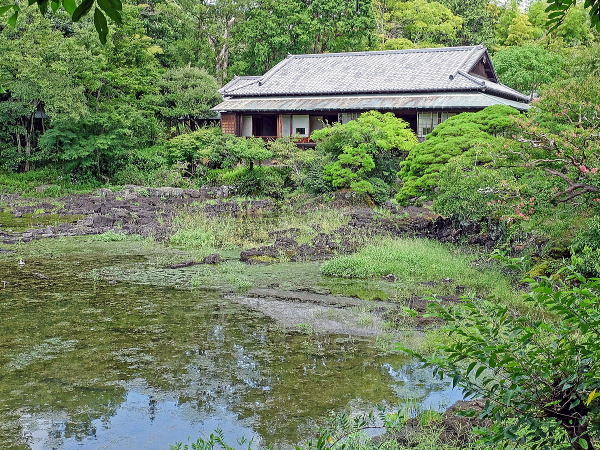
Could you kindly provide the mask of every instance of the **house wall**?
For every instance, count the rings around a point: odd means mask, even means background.
[[[250,115],[243,115],[241,118],[241,136],[250,137],[253,135],[253,129],[252,116]]]
[[[258,117],[265,117],[274,119],[275,127],[273,132],[284,137],[309,137],[311,132],[317,129],[323,128],[323,116],[327,114],[327,122],[331,124],[336,118],[344,124],[357,118],[362,112],[340,112],[336,114],[328,112],[320,112],[313,115],[305,114],[258,114]],[[433,130],[437,125],[453,115],[457,114],[463,111],[413,111],[394,111],[396,116],[407,121],[414,132],[420,139]],[[248,114],[244,115],[228,113],[223,113],[221,117],[221,127],[223,132],[236,135],[249,137],[254,135],[253,116]],[[297,129],[304,129],[302,133],[297,133]]]
[[[292,126],[291,118],[292,116],[288,114],[281,116],[281,124],[282,122],[281,131],[281,136],[287,137],[291,136],[291,124]]]
[[[237,114],[231,113],[221,113],[221,128],[223,133],[237,135]]]
[[[305,137],[309,136],[310,132],[310,124],[309,115],[292,115],[292,135],[295,136]]]

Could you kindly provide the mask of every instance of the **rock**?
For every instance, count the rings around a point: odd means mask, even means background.
[[[200,264],[199,262],[195,261],[187,261],[179,263],[178,263],[168,266],[169,269],[176,269],[188,267],[195,265]]]
[[[97,214],[93,214],[89,219],[91,219],[92,225],[92,226],[97,228],[104,227],[110,227],[114,224],[115,220],[114,218],[109,216]]]
[[[48,276],[40,272],[32,272],[32,275],[37,278],[42,279],[48,279]]]
[[[210,186],[206,185],[201,187],[200,192],[200,196],[207,199],[211,199],[226,198],[230,197],[236,193],[237,189],[233,186],[226,185],[218,186]]]
[[[113,193],[110,189],[106,188],[99,188],[95,193],[97,196],[105,198],[112,195]]]
[[[393,274],[389,274],[382,277],[382,280],[389,282],[395,282],[399,279]]]
[[[162,187],[154,189],[156,196],[160,197],[169,198],[179,198],[183,197],[184,193],[184,189],[180,188],[170,187]]]
[[[215,253],[216,254],[211,254],[205,257],[202,261],[203,264],[218,264],[222,262],[222,259],[220,255]]]

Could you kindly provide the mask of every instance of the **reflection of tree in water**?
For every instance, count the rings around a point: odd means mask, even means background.
[[[42,268],[52,282],[35,281],[4,293],[8,301],[0,303],[0,314],[8,320],[0,330],[0,447],[12,446],[30,421],[45,420],[54,442],[96,436],[98,424],[107,427],[130,389],[146,392],[149,397],[142,413],[154,421],[161,399],[171,398],[197,412],[195,419],[214,416],[225,410],[234,411],[269,442],[298,440],[299,425],[345,407],[351,402],[367,405],[396,399],[391,374],[381,367],[390,360],[397,368],[401,364],[399,358],[379,354],[372,344],[354,340],[283,333],[260,314],[223,300],[212,294],[121,283],[115,284],[76,282],[72,273],[60,273],[65,268],[50,266]],[[51,337],[75,343],[68,348],[32,355],[32,349]],[[7,371],[3,362],[11,362],[18,353],[28,355],[25,366]],[[71,264],[65,270],[81,272],[85,265]]]

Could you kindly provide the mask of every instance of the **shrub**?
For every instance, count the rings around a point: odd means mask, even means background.
[[[588,280],[579,276],[574,276],[557,285],[547,277],[538,282],[530,281],[531,292],[525,298],[536,307],[551,312],[542,320],[533,320],[525,316],[515,316],[507,308],[496,303],[477,301],[465,303],[462,307],[447,308],[439,306],[436,313],[447,322],[452,338],[441,348],[443,356],[430,358],[418,357],[439,376],[448,375],[463,388],[467,396],[487,400],[481,416],[494,419],[494,426],[487,431],[486,439],[491,446],[509,438],[519,445],[528,444],[536,448],[557,448],[592,449],[594,440],[600,438],[600,395],[597,390],[600,367],[600,348],[598,344],[600,325],[600,279]]]
[[[576,235],[571,246],[572,250],[576,252],[581,251],[586,247],[600,249],[600,218],[594,215]]]
[[[411,150],[417,143],[416,137],[409,127],[408,123],[390,113],[383,114],[375,111],[364,113],[358,118],[345,124],[338,123],[314,132],[311,137],[317,142],[317,150],[333,155],[336,159],[325,167],[325,178],[336,188],[348,188],[363,193],[373,193],[373,185],[367,180],[373,176],[391,182],[401,157]],[[383,163],[379,167],[376,162]]]
[[[258,166],[251,169],[244,167],[239,167],[230,171],[224,172],[219,175],[218,180],[225,184],[236,186],[238,194],[245,196],[264,196],[276,198],[283,198],[286,188],[286,170],[271,166]]]
[[[331,156],[312,151],[314,156],[307,160],[301,171],[296,179],[296,184],[304,188],[309,193],[318,195],[334,191],[335,189],[330,179],[324,177],[324,171],[326,166],[332,162]],[[292,177],[294,177],[294,173],[292,170]]]
[[[580,230],[576,235],[571,245],[571,249],[572,255],[571,259],[576,271],[586,276],[600,277],[600,220],[596,215],[587,222],[586,227]]]
[[[372,187],[372,190],[370,194],[372,199],[378,204],[382,204],[389,200],[391,190],[389,185],[385,181],[380,178],[373,177],[368,180],[368,181]]]
[[[332,185],[330,181],[325,179],[324,175],[324,168],[333,161],[332,157],[314,149],[304,149],[300,148],[294,143],[288,139],[278,139],[269,143],[268,146],[273,153],[276,163],[287,168],[292,186],[296,188],[305,190],[310,193],[315,194],[320,194],[331,191],[335,189]]]
[[[225,151],[225,144],[230,138],[222,133],[219,127],[208,127],[186,134],[182,134],[171,139],[167,143],[164,155],[169,165],[177,163],[185,163],[187,171],[189,175],[194,175],[199,171],[202,176],[207,168],[222,168],[231,167],[236,163],[237,159],[232,155],[228,155]]]
[[[225,150],[228,156],[235,158],[237,161],[242,162],[247,165],[251,171],[253,168],[255,163],[272,158],[273,154],[272,151],[267,148],[264,141],[260,138],[228,138],[225,143]]]
[[[160,144],[155,146],[146,148],[136,152],[130,156],[128,164],[122,169],[116,172],[111,180],[113,184],[121,185],[126,184],[134,184],[148,186],[163,185],[164,181],[162,174],[163,171],[168,168],[168,161],[165,156],[166,152],[165,147]]]
[[[501,147],[507,144],[507,140],[497,136],[509,132],[514,126],[513,116],[519,113],[516,109],[502,105],[495,105],[475,113],[464,113],[451,117],[436,127],[427,137],[425,141],[416,146],[400,164],[400,169],[398,176],[403,180],[403,185],[396,198],[399,202],[404,203],[413,198],[429,199],[438,183],[440,172],[451,158],[470,150],[476,152],[487,147]]]

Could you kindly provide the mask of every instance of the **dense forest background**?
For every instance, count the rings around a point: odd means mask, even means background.
[[[209,108],[219,102],[218,88],[235,75],[261,75],[288,54],[485,44],[491,52],[502,82],[533,96],[544,84],[588,70],[600,59],[599,37],[582,4],[570,9],[562,25],[550,31],[547,26],[546,4],[540,0],[521,6],[513,0],[503,5],[483,0],[400,1],[396,0],[217,0],[207,1],[171,0],[124,4],[121,24],[111,24],[107,44],[100,44],[91,16],[74,23],[65,11],[49,12],[42,16],[34,6],[21,11],[15,26],[0,25],[0,168],[6,171],[25,171],[42,167],[61,167],[74,182],[97,180],[103,182],[126,182],[128,177],[120,173],[128,166],[142,167],[155,157],[154,147],[193,127],[196,119],[210,116]]]

